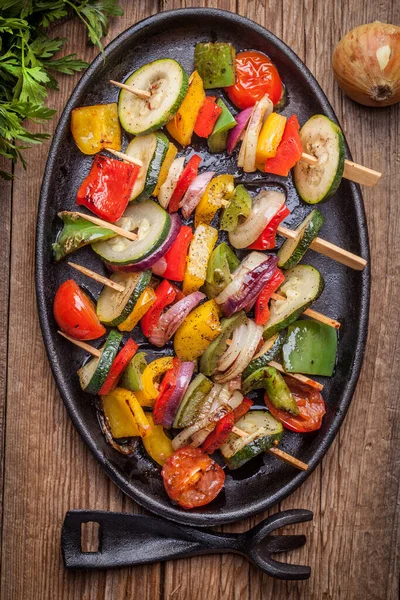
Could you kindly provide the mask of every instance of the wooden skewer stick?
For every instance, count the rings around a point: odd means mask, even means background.
[[[340,329],[341,323],[324,315],[312,309],[307,309],[302,313],[316,320],[326,324],[336,329]],[[273,293],[271,297],[275,300],[286,300],[286,298],[279,294]]]
[[[139,159],[137,159],[121,152],[108,147],[104,149],[106,150],[106,151],[123,160],[139,167],[143,167],[143,162]]]
[[[318,382],[301,374],[293,373],[288,373],[284,370],[283,366],[275,361],[270,361],[268,364],[276,369],[282,373],[303,383],[310,386],[319,391],[323,391],[322,390],[324,386]]]
[[[113,224],[98,218],[91,215],[78,212],[70,211],[64,211],[64,214],[67,215],[74,216],[72,215],[78,216],[86,220],[103,228],[109,229],[117,234],[130,240],[135,242],[138,237],[137,234],[126,230]]]
[[[86,351],[95,357],[99,358],[101,355],[101,351],[84,342],[75,339],[69,336],[63,332],[59,330],[58,329],[58,333],[66,339],[75,345]]]
[[[99,274],[85,267],[78,264],[72,262],[68,262],[68,264],[80,272],[98,282],[119,292],[125,292],[125,287],[115,282],[110,279]]]
[[[356,270],[363,270],[367,264],[366,260],[335,245],[318,237],[313,240],[310,246],[311,249],[324,255],[329,257],[338,262]],[[276,231],[284,237],[292,239],[297,239],[298,234],[294,231],[283,226],[279,226]]]
[[[151,97],[151,93],[134,87],[114,80],[110,80],[110,83],[120,88],[130,92],[142,99],[148,99]]]
[[[345,161],[343,177],[354,182],[371,187],[376,185],[383,174],[348,160]],[[311,165],[314,165],[318,163],[318,159],[314,156],[303,152],[301,161]]]
[[[308,468],[308,464],[307,464],[278,448],[273,447],[268,450],[269,453],[289,464],[300,470],[306,471]]]
[[[277,448],[271,448],[267,451],[272,454],[278,458],[300,470],[308,470],[308,465],[289,454]],[[247,437],[249,434],[237,427],[235,425],[231,431],[240,437]]]

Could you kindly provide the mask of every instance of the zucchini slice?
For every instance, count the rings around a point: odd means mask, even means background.
[[[310,204],[314,204],[328,200],[336,191],[341,181],[344,169],[345,151],[344,138],[341,130],[337,125],[324,115],[314,115],[305,124],[300,131],[300,135],[304,151],[318,158],[318,163],[314,165],[309,165],[304,162],[300,161],[294,166],[294,182],[301,199]]]
[[[298,316],[304,312],[310,305],[314,301],[320,296],[324,288],[324,281],[320,272],[312,266],[306,265],[298,265],[285,273],[285,280],[279,289],[280,293],[285,296],[285,300],[271,300],[270,318],[265,326],[263,334],[264,339],[268,339],[280,330],[285,329],[288,325],[297,320]]]
[[[141,203],[133,203],[127,207],[123,216],[117,223],[117,225],[131,231],[135,231],[139,237],[134,241],[129,240],[121,236],[117,236],[106,241],[93,244],[92,248],[103,260],[111,264],[120,265],[132,264],[142,260],[151,254],[160,246],[167,236],[170,230],[171,224],[171,220],[169,214],[160,206],[155,202],[151,200],[147,200]]]
[[[111,330],[104,346],[103,345],[101,356],[93,358],[77,371],[82,390],[90,394],[97,395],[106,379],[116,355],[123,336],[121,333],[115,330]]]
[[[213,387],[214,384],[202,374],[200,372],[190,384],[179,406],[173,425],[174,428],[185,428],[193,425],[199,415],[200,409],[204,401]]]
[[[135,137],[129,144],[125,152],[126,154],[143,162],[143,167],[140,169],[131,194],[130,200],[144,201],[148,199],[153,193],[156,187],[161,167],[167,152],[169,144],[167,137],[161,132]]]
[[[324,216],[315,208],[296,229],[295,231],[298,235],[297,239],[287,239],[277,253],[279,259],[278,266],[284,269],[292,268],[298,264],[310,246],[312,242],[317,236],[324,223]]]
[[[283,425],[278,421],[266,410],[252,410],[239,420],[236,424],[237,427],[249,434],[248,437],[240,437],[233,433],[231,433],[228,439],[221,448],[221,452],[227,464],[230,469],[237,469],[244,465],[247,461],[264,452],[281,440],[283,433]]]
[[[111,274],[110,279],[115,282],[124,286],[124,291],[120,292],[107,286],[103,288],[98,299],[96,310],[97,315],[102,323],[108,326],[116,326],[126,320],[131,313],[138,299],[150,281],[152,273],[150,269],[144,272],[132,273],[119,272]]]
[[[252,360],[243,372],[242,377],[243,381],[258,370],[267,365],[270,361],[275,360],[281,349],[285,340],[285,336],[284,332],[278,332],[270,338],[266,340],[260,350]]]
[[[157,60],[146,64],[131,75],[125,82],[128,85],[151,93],[151,97],[147,99],[142,99],[130,92],[122,89],[119,95],[118,108],[119,119],[123,128],[130,134],[137,135],[148,133],[159,129],[169,121],[178,110],[188,90],[188,79],[187,75],[179,63],[171,58]]]
[[[119,386],[133,392],[142,391],[143,389],[142,375],[146,367],[147,367],[146,354],[145,352],[136,353],[127,366],[123,373],[121,381]]]

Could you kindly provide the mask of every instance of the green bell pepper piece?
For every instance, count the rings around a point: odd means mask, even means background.
[[[235,48],[232,44],[224,42],[208,42],[204,43],[197,43],[195,48],[194,59],[195,67],[203,81],[204,89],[222,88],[223,87],[234,85],[236,80],[235,60],[236,56]]]
[[[335,329],[325,324],[318,321],[308,320],[302,320],[296,322],[289,326],[287,336],[282,349],[283,359],[283,365],[286,371],[311,375],[332,376],[336,362],[337,344],[337,333]]]
[[[222,108],[222,111],[214,126],[213,130],[207,141],[210,152],[220,152],[225,151],[228,131],[237,125],[236,121],[225,104],[221,99],[218,99],[216,104]]]
[[[231,273],[237,269],[240,264],[239,260],[231,248],[224,242],[215,248],[211,254],[209,259],[204,287],[205,292],[210,299],[216,296],[229,284],[232,279]]]
[[[62,220],[64,224],[63,228],[57,237],[56,241],[52,246],[55,259],[58,262],[67,255],[81,248],[94,242],[103,241],[116,236],[115,232],[105,228],[95,225],[83,218],[78,216],[75,213],[61,212],[58,215]]]
[[[141,391],[143,390],[142,375],[147,365],[146,356],[146,352],[142,352],[135,354],[127,366],[124,372],[120,383],[120,387],[127,389],[133,392]]]
[[[266,392],[271,402],[277,409],[286,411],[296,416],[299,414],[299,409],[295,400],[282,376],[274,367],[267,366],[263,368],[264,374],[264,384]]]
[[[232,334],[235,329],[247,321],[247,317],[245,311],[241,311],[229,318],[222,319],[221,324],[221,328],[222,330],[218,337],[209,345],[201,357],[199,367],[200,372],[210,377],[215,371],[220,358],[226,349],[226,342]]]
[[[246,218],[249,216],[252,208],[252,200],[250,195],[244,186],[240,184],[236,187],[233,195],[227,207],[223,211],[220,223],[220,229],[230,232],[235,230],[238,224],[239,217],[242,216]]]

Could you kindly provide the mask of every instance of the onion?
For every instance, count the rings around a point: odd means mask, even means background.
[[[225,371],[235,361],[238,356],[243,345],[245,339],[247,335],[247,324],[243,324],[234,330],[232,337],[232,342],[220,358],[217,364],[218,371]]]
[[[270,255],[264,262],[248,273],[245,276],[239,290],[225,301],[222,305],[222,311],[225,317],[228,317],[244,308],[246,306],[252,303],[265,285],[274,273],[277,265],[278,259],[275,255]]]
[[[254,107],[248,107],[235,116],[235,120],[237,121],[237,125],[230,130],[229,130],[227,138],[227,150],[228,154],[231,154],[238,143],[243,136],[248,122]]]
[[[196,291],[190,294],[176,303],[164,313],[162,314],[156,327],[153,329],[149,338],[149,342],[158,347],[163,347],[171,338],[175,333],[180,325],[186,317],[206,296],[201,292]]]
[[[336,80],[343,91],[353,100],[363,105],[378,107],[391,105],[400,101],[400,27],[376,21],[372,23],[359,26],[347,33],[336,46],[333,56],[333,69]]]
[[[231,296],[239,291],[245,276],[256,267],[263,263],[266,259],[266,255],[255,251],[247,255],[236,270],[232,274],[232,280],[215,299],[218,304],[222,304]]]
[[[256,153],[258,140],[265,116],[272,113],[273,109],[273,104],[268,95],[264,95],[255,105],[246,131],[246,135],[243,144],[244,148],[243,161],[243,170],[246,172],[252,172],[256,171]]]
[[[143,260],[132,264],[124,265],[116,265],[105,262],[108,269],[113,272],[121,271],[128,272],[133,272],[146,270],[150,268],[163,257],[172,245],[178,234],[182,225],[181,219],[177,213],[170,214],[171,224],[170,229],[166,238],[155,251]]]
[[[152,270],[154,274],[160,277],[162,277],[167,267],[167,262],[165,258],[166,257],[162,257],[152,266]]]
[[[194,369],[194,362],[182,362],[181,366],[178,372],[176,382],[175,389],[167,404],[164,415],[163,421],[163,425],[168,428],[172,426],[177,410],[190,382]]]
[[[215,373],[214,379],[220,383],[224,383],[234,379],[243,372],[250,362],[262,337],[263,327],[255,324],[253,320],[249,320],[246,326],[244,326],[246,329],[245,333],[241,332],[242,342],[239,354],[231,364],[230,368],[223,373]]]
[[[282,207],[285,202],[285,194],[272,190],[262,190],[254,199],[249,217],[239,224],[234,231],[229,232],[229,240],[232,246],[238,249],[244,248],[254,243],[264,230],[267,225]]]
[[[185,218],[188,218],[195,209],[199,202],[208,184],[214,176],[215,172],[211,171],[207,171],[197,176],[190,185],[179,205],[182,210],[182,213]]]

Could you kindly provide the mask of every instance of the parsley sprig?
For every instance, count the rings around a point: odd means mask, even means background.
[[[46,106],[48,88],[58,90],[57,73],[72,74],[85,68],[89,65],[72,53],[55,59],[55,55],[64,47],[66,39],[50,37],[48,29],[56,23],[72,16],[78,16],[87,29],[89,40],[102,51],[101,39],[107,32],[110,17],[122,15],[123,11],[116,0],[0,0],[0,156],[11,159],[13,163],[20,161],[26,169],[23,151],[50,137],[48,133],[36,133],[29,130],[30,123],[42,124],[51,119],[55,111]],[[11,179],[13,174],[0,170],[0,177]]]

